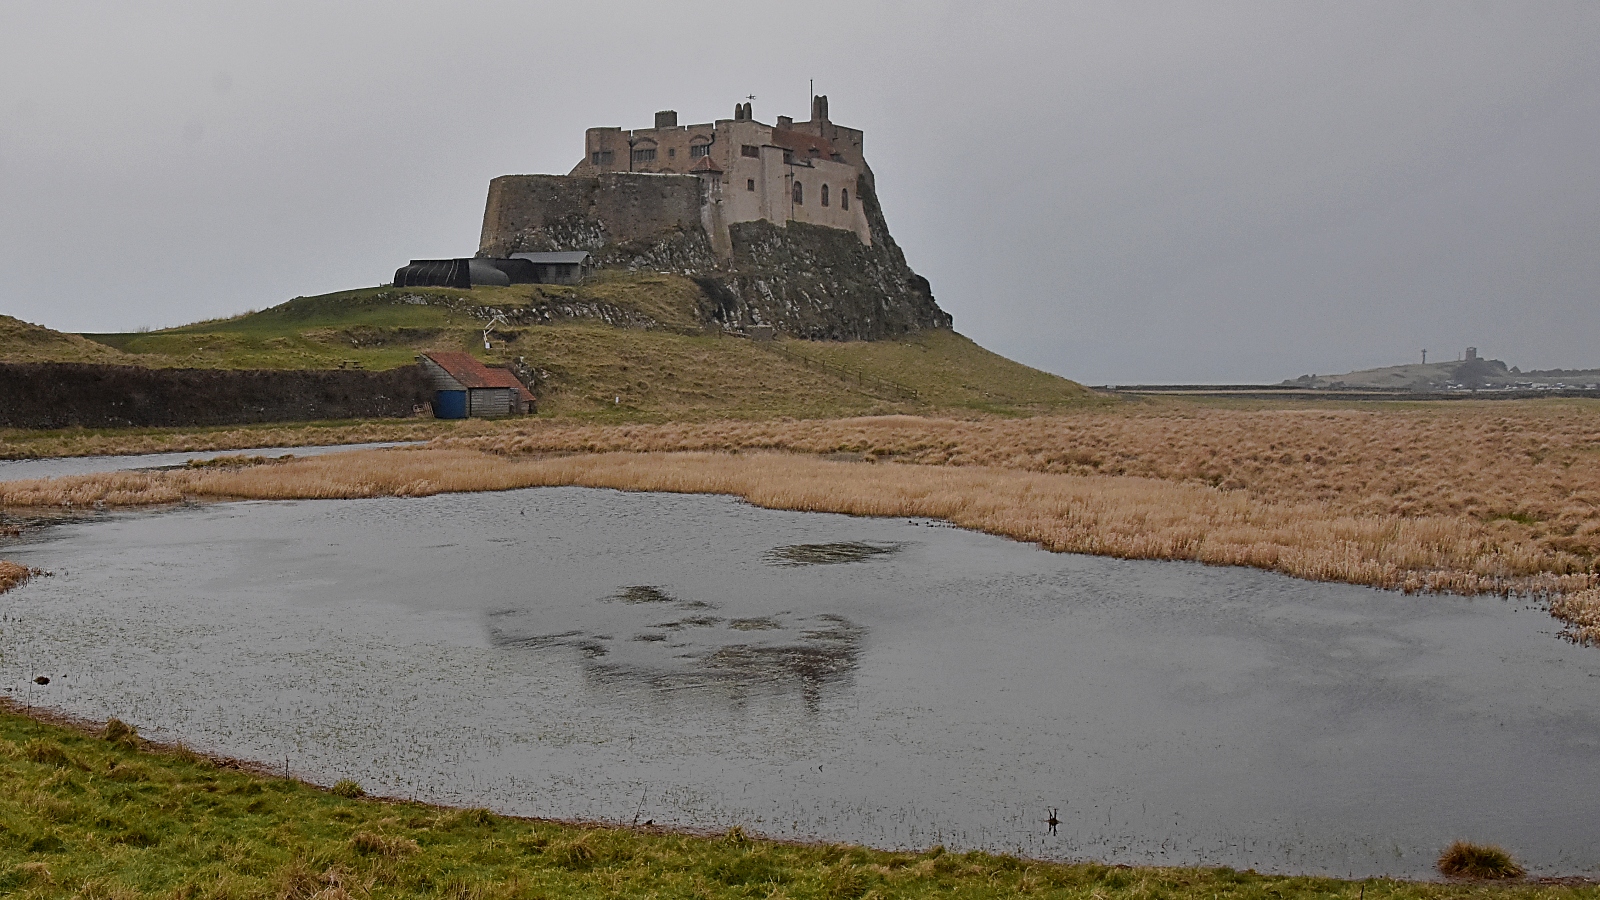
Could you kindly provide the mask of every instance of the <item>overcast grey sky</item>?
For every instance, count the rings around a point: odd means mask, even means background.
[[[503,173],[566,172],[579,158],[586,126],[648,127],[655,109],[677,108],[682,122],[730,116],[735,100],[754,93],[757,119],[807,115],[807,79],[830,97],[833,120],[862,129],[891,230],[961,331],[1000,353],[1085,382],[1272,380],[1429,358],[1451,358],[1468,344],[1522,368],[1600,365],[1600,2],[935,3],[931,2],[518,3],[328,2],[65,3],[6,0],[0,21],[0,312],[68,331],[109,331],[178,324],[273,305],[291,297],[383,282],[409,258],[475,253],[488,180]]]

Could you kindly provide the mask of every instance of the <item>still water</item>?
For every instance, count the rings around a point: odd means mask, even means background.
[[[78,457],[54,457],[34,459],[0,459],[0,481],[5,481],[92,474],[120,471],[182,467],[192,460],[208,460],[226,456],[255,456],[276,457],[287,455],[302,457],[355,450],[393,447],[424,443],[419,442],[377,442],[356,444],[258,448],[210,451],[188,451],[145,454],[86,456]]]
[[[17,699],[91,717],[121,716],[150,736],[279,765],[322,783],[351,777],[373,792],[528,815],[720,828],[893,847],[986,848],[1048,858],[1230,866],[1293,873],[1429,875],[1438,850],[1455,838],[1501,842],[1537,873],[1582,874],[1600,869],[1600,651],[1565,644],[1543,610],[1499,599],[1419,598],[1234,569],[1065,555],[929,522],[761,510],[729,498],[560,488],[425,498],[228,504],[102,518],[50,529],[4,555],[58,573],[0,597],[0,685]]]

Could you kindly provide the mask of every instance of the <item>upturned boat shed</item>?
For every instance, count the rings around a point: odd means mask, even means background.
[[[431,351],[418,355],[417,360],[428,377],[434,393],[433,407],[435,418],[454,419],[476,417],[496,417],[534,413],[535,398],[509,369],[487,366],[468,353]]]

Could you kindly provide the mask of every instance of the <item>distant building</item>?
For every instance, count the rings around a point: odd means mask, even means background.
[[[487,366],[468,353],[435,351],[421,354],[416,358],[428,378],[434,393],[433,407],[436,418],[452,419],[478,417],[498,417],[534,413],[535,398],[515,375],[507,369]]]

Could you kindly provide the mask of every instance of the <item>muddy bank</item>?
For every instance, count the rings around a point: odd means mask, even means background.
[[[0,363],[0,427],[34,428],[198,426],[361,418],[403,418],[432,398],[422,372],[415,365],[383,372],[331,370],[244,370],[156,369],[128,366],[63,363]]]

